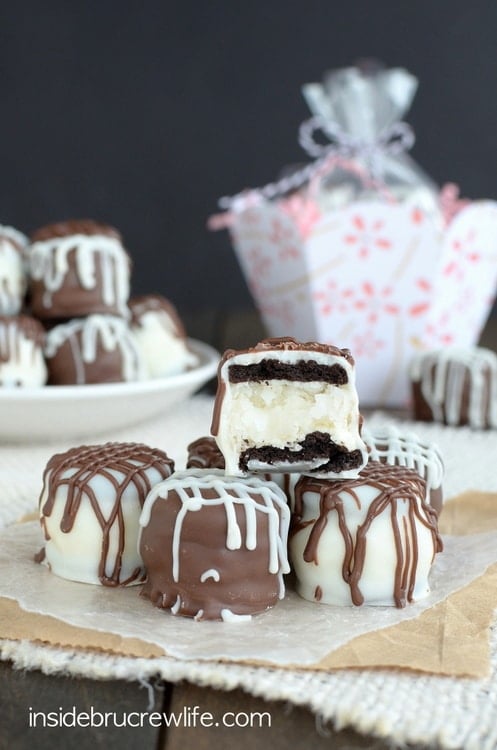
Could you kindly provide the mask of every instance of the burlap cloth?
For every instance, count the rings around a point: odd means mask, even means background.
[[[451,748],[474,748],[478,750],[497,747],[497,637],[492,626],[489,640],[487,625],[497,597],[497,566],[492,566],[482,579],[454,595],[460,598],[455,608],[458,617],[464,619],[465,607],[488,608],[486,614],[479,612],[476,620],[486,632],[474,632],[474,647],[488,651],[478,655],[486,661],[485,677],[450,677],[396,668],[363,668],[368,662],[359,642],[353,641],[345,658],[345,664],[358,668],[341,669],[340,659],[330,662],[329,669],[284,669],[284,680],[281,669],[261,665],[183,660],[162,656],[148,658],[117,655],[101,649],[59,648],[21,634],[14,639],[4,625],[10,618],[0,609],[0,657],[23,669],[39,669],[48,674],[65,674],[103,679],[141,680],[151,683],[158,677],[173,682],[185,679],[197,684],[227,690],[239,687],[254,695],[308,707],[323,720],[332,722],[336,728],[351,726],[361,732],[388,739],[397,744],[414,743]],[[439,444],[443,451],[447,475],[444,491],[449,502],[444,512],[444,531],[451,533],[455,525],[465,525],[468,533],[497,528],[497,472],[494,467],[497,454],[497,432],[474,433],[465,429],[451,430],[435,425],[408,424],[408,428]],[[51,454],[75,444],[73,440],[66,443],[37,446],[0,446],[0,527],[16,522],[35,508],[43,469]],[[101,442],[106,439],[137,440],[165,448],[180,466],[184,464],[187,443],[208,431],[212,406],[211,398],[197,396],[157,419],[112,435],[88,437],[83,442]],[[454,631],[425,644],[428,649],[436,649],[436,643],[452,644],[457,651],[457,622],[447,610],[447,620]],[[390,665],[401,665],[402,644],[392,641]],[[402,624],[407,639],[416,637],[417,619]],[[375,414],[367,420],[369,425],[382,424],[388,419],[385,415]],[[389,638],[387,630],[380,635],[384,644]],[[451,608],[450,597],[441,607]],[[478,513],[473,513],[472,502],[478,505]],[[470,664],[471,647],[465,653]]]

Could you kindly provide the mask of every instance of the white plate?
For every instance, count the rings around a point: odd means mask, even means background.
[[[189,344],[200,360],[199,366],[184,373],[146,381],[75,386],[50,386],[31,388],[0,389],[0,442],[25,443],[86,436],[122,428],[136,423],[158,414],[191,395],[215,375],[220,354],[208,344],[189,338]]]

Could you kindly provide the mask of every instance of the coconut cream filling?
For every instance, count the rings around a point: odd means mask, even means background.
[[[329,434],[332,440],[347,450],[364,449],[358,430],[358,407],[355,389],[347,386],[340,387],[322,382],[304,382],[272,381],[231,384],[223,409],[223,419],[216,439],[223,453],[238,457],[241,452],[253,447],[270,446],[297,452],[301,450],[300,444],[309,433],[318,432]]]

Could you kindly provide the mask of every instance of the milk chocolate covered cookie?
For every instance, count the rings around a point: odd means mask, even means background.
[[[104,315],[92,315],[60,324],[51,329],[46,335],[45,354],[49,372],[49,385],[77,385],[142,380],[145,376],[145,369],[141,355],[131,334],[127,322],[121,318]]]
[[[130,259],[122,244],[119,232],[110,226],[90,220],[73,220],[47,225],[33,233],[28,251],[31,282],[30,286],[33,315],[41,319],[64,319],[92,314],[104,314],[128,317],[127,303],[129,296]]]
[[[468,425],[474,429],[497,428],[497,354],[489,349],[474,347],[465,349],[449,347],[418,354],[412,361],[410,367],[410,374],[412,385],[414,418],[418,420],[439,422],[452,426]]]
[[[230,621],[260,613],[277,603],[284,595],[283,574],[289,571],[286,547],[290,513],[283,493],[275,484],[256,478],[235,478],[225,476],[222,471],[193,469],[177,473],[154,488],[146,500],[140,520],[142,528],[139,548],[149,576],[141,592],[158,607],[170,609],[172,613],[202,619]]]

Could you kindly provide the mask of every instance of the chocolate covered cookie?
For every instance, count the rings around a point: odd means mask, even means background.
[[[442,485],[444,474],[444,465],[439,451],[435,444],[422,441],[412,432],[405,433],[392,425],[370,431],[366,426],[360,434],[366,445],[370,461],[378,461],[392,465],[403,466],[416,471],[426,480],[427,500],[439,514],[443,504],[443,490]]]
[[[127,317],[128,313],[127,305],[129,294],[130,259],[122,244],[120,234],[113,227],[90,220],[70,220],[49,225],[37,230],[32,236],[28,251],[32,313],[42,320],[71,318],[94,314],[107,314]]]
[[[35,387],[44,385],[47,379],[47,370],[43,353],[45,334],[44,328],[39,321],[26,315],[17,316],[0,316],[0,386],[14,387],[19,386]]]
[[[141,356],[125,320],[114,316],[91,315],[85,318],[77,319],[53,327],[46,335],[45,353],[49,374],[49,385],[78,385],[141,380],[145,377],[145,370]]]
[[[132,298],[129,303],[131,313],[130,328],[144,363],[148,377],[154,378],[177,374],[182,372],[198,364],[198,358],[189,347],[184,327],[175,308],[170,301],[159,295],[150,294]]]
[[[290,560],[296,575],[298,592],[303,598],[320,603],[346,606],[363,604],[402,607],[429,594],[428,577],[435,554],[443,548],[438,532],[436,511],[425,502],[426,481],[413,469],[370,461],[355,480],[334,481],[303,476],[295,487],[295,503],[289,542]]]
[[[169,609],[175,615],[184,615],[200,620],[238,620],[262,612],[277,603],[284,595],[283,574],[289,571],[286,548],[289,520],[289,510],[283,493],[276,485],[257,478],[235,478],[225,476],[222,471],[192,469],[179,472],[156,486],[147,497],[140,520],[142,528],[139,548],[149,576],[141,592],[158,607]]]
[[[174,463],[164,452],[141,444],[131,443],[107,443],[103,445],[81,446],[53,456],[47,464],[43,477],[43,487],[39,502],[40,520],[46,542],[36,559],[48,566],[55,575],[75,581],[112,586],[138,583],[144,580],[145,570],[137,548],[140,515],[146,497],[154,485],[169,476],[174,469]]]
[[[24,254],[28,239],[20,232],[12,227],[0,225],[0,315],[17,315],[22,310],[27,283]]]
[[[474,429],[497,428],[497,354],[489,349],[475,347],[466,349],[450,347],[418,354],[410,363],[410,376],[412,383],[413,409],[415,419],[422,421],[434,421],[453,426],[468,425]]]

